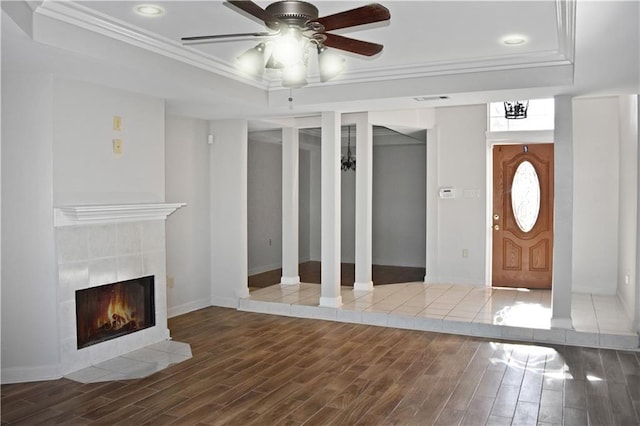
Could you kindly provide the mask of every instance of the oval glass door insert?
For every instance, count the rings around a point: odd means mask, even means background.
[[[528,232],[532,230],[537,220],[540,209],[540,186],[539,179],[534,167],[530,162],[525,160],[517,168],[513,178],[511,198],[514,217],[519,228],[524,232]]]

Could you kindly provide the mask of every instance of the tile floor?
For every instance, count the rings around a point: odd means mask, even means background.
[[[586,294],[573,294],[572,306],[573,330],[550,328],[551,308],[551,292],[547,290],[508,289],[446,284],[427,284],[416,282],[378,286],[371,292],[354,291],[351,287],[342,287],[343,306],[339,308],[319,307],[320,285],[303,283],[299,285],[287,286],[276,285],[251,291],[250,296],[239,301],[239,310],[356,323],[487,337],[581,346],[639,350],[639,338],[617,297]]]
[[[192,357],[190,344],[167,340],[140,349],[77,371],[64,376],[68,379],[83,383],[92,383],[143,378],[162,370],[169,366],[186,360]]]

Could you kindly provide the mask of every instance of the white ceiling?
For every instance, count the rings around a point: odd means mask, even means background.
[[[62,78],[76,78],[165,98],[168,112],[210,119],[244,117],[256,122],[273,117],[308,115],[327,110],[346,112],[421,108],[427,106],[478,103],[514,98],[549,97],[557,94],[598,95],[640,92],[639,55],[640,6],[638,1],[554,1],[381,1],[391,12],[391,22],[338,32],[354,38],[385,44],[384,52],[371,59],[345,53],[348,71],[334,81],[320,84],[314,64],[310,65],[309,86],[293,91],[293,103],[288,101],[289,91],[282,88],[277,80],[250,80],[238,75],[233,65],[237,56],[258,42],[253,40],[182,47],[179,38],[186,36],[262,31],[263,27],[221,1],[160,1],[166,13],[158,18],[145,18],[134,13],[134,6],[154,1],[2,2],[2,7],[20,27],[22,31],[2,13],[2,66],[9,69],[25,62],[50,70]],[[321,16],[360,6],[368,2],[336,1],[315,1]],[[502,44],[502,38],[514,34],[525,36],[528,42],[517,47]],[[414,97],[447,95],[449,99],[418,102]],[[264,8],[270,2],[258,1]]]

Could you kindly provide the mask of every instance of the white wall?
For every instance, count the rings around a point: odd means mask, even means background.
[[[164,201],[164,100],[77,81],[56,80],[54,87],[53,124],[54,146],[54,201],[55,205],[76,204],[92,204],[155,202]],[[123,144],[123,152],[120,156],[113,153],[112,141],[115,137],[121,139]],[[113,131],[113,116],[120,116],[122,120],[122,131]]]
[[[619,158],[620,200],[618,241],[619,253],[617,292],[628,314],[632,319],[636,306],[636,295],[638,291],[636,276],[636,240],[638,220],[638,120],[638,95],[631,96],[620,96],[619,101],[619,129],[620,141]]]
[[[426,216],[426,145],[374,145],[373,154],[373,213],[372,260],[374,264],[419,267],[424,267],[426,244],[425,238]]]
[[[59,359],[56,285],[57,279],[56,260],[54,250],[52,160],[52,111],[53,81],[51,76],[24,71],[19,73],[2,70],[2,256],[2,307],[1,336],[2,382],[40,380],[57,377]]]
[[[384,135],[375,138],[373,153],[373,217],[372,260],[374,264],[420,267],[425,267],[425,239],[426,153],[425,145],[416,145],[402,144],[386,145]],[[341,262],[348,263],[355,263],[355,172],[350,170],[341,172]],[[312,215],[311,220],[312,237],[319,240],[311,240],[312,253],[316,249],[319,257],[320,245],[320,232],[319,215]],[[320,199],[314,199],[314,195],[319,196],[319,184],[316,192],[311,195],[312,212],[316,204],[319,210]],[[312,165],[312,171],[319,171],[319,154],[310,158],[318,162]],[[392,139],[397,143],[398,138],[386,138]],[[351,151],[357,156],[354,147]],[[318,256],[314,260],[320,260]]]
[[[341,214],[340,218],[341,222],[341,262],[346,263],[355,263],[355,188],[356,186],[355,171],[349,170],[347,171],[341,171]],[[355,154],[355,149],[352,147],[352,153]]]
[[[617,288],[619,199],[618,185],[619,167],[618,99],[614,97],[575,99],[573,104],[574,146],[574,200],[573,235],[573,291],[613,295]]]
[[[310,234],[309,238],[310,244],[309,254],[310,260],[317,261],[321,261],[321,166],[321,152],[319,149],[310,151]]]
[[[248,148],[247,135],[247,120],[221,120],[212,122],[213,135],[215,140],[210,150],[210,174],[211,196],[210,200],[211,250],[210,256],[212,305],[218,306],[237,307],[237,298],[248,296],[247,201],[247,152]]]
[[[53,204],[114,203],[164,201],[164,104],[162,100],[79,82],[55,80],[52,76],[30,72],[27,68],[8,72],[3,68],[2,123],[3,142],[2,193],[3,215],[2,258],[2,381],[25,381],[57,377],[60,372],[60,353],[57,309],[59,296],[56,292],[58,277],[55,254],[53,218]],[[115,136],[124,139],[124,153],[118,157],[112,153],[112,140]],[[121,115],[123,122],[122,132],[112,131],[112,115]]]
[[[436,122],[438,162],[438,187],[453,187],[457,194],[455,199],[438,199],[438,217],[437,236],[438,267],[432,278],[444,282],[481,285],[485,284],[486,192],[486,105],[469,106],[436,108]],[[478,190],[479,198],[463,198],[464,189]],[[463,248],[468,250],[468,257],[462,257]]]
[[[282,145],[277,143],[256,142],[250,140],[248,150],[248,180],[247,184],[248,214],[248,245],[249,275],[280,268],[282,260]]]
[[[311,211],[310,202],[310,188],[311,184],[310,165],[310,159],[311,155],[308,150],[301,149],[299,160],[299,216],[299,259],[301,263],[310,260],[310,234],[311,230],[310,215]]]
[[[165,119],[166,152],[166,199],[171,202],[183,202],[187,204],[168,217],[166,224],[167,275],[173,282],[173,287],[167,288],[167,304],[169,317],[201,308],[210,305],[210,218],[209,146],[207,142],[209,131],[209,122],[202,120],[168,115]]]
[[[247,184],[248,212],[248,243],[249,275],[280,268],[282,263],[282,147],[280,143],[249,140],[248,151],[248,180]],[[307,149],[299,149],[299,261],[304,262],[310,260],[311,237],[311,188],[314,183],[311,177],[311,152]]]

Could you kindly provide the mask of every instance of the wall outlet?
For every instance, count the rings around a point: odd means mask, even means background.
[[[269,246],[273,245],[272,244],[272,239],[269,239],[268,242],[269,242]]]
[[[122,154],[122,140],[120,139],[113,139],[112,143],[113,147],[113,153],[116,154]]]
[[[169,288],[173,288],[175,284],[175,281],[173,277],[167,276],[166,280],[168,289]]]
[[[463,258],[467,258],[469,254],[468,249],[464,248],[466,249],[462,249],[462,256]]]
[[[625,284],[630,284],[630,278],[629,274],[626,274],[624,280],[625,280]]]

